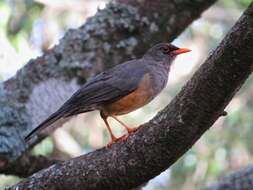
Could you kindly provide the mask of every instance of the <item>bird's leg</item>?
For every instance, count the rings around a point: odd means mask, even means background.
[[[134,132],[138,129],[138,127],[134,128],[129,128],[126,124],[121,121],[115,116],[110,116],[113,118],[117,121],[127,130],[128,134],[130,134]]]
[[[113,136],[115,135],[113,134],[108,122],[107,119],[103,119],[108,130],[111,137],[112,142],[113,141],[116,141],[117,137]]]
[[[113,134],[109,124],[107,120],[107,116],[105,116],[101,114],[101,116],[108,130],[111,137],[111,141],[109,142],[107,146],[110,147],[111,147],[112,144],[120,140],[124,140],[125,139],[125,135],[123,135],[123,136],[118,138]]]

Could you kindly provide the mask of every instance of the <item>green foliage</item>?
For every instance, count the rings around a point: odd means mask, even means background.
[[[52,139],[48,137],[48,138],[45,139],[40,143],[35,146],[32,151],[33,155],[41,155],[46,156],[50,155],[53,151],[54,147]]]
[[[232,8],[239,8],[237,7],[241,8],[245,8],[253,1],[251,0],[223,0],[219,2],[225,6],[225,7]]]
[[[20,178],[16,176],[7,175],[9,176],[4,175],[0,175],[0,188],[2,187],[6,187],[16,184],[19,180],[20,182]]]
[[[12,3],[8,6],[11,12],[8,17],[6,29],[6,32],[10,40],[15,48],[17,48],[20,40],[19,38],[21,37],[25,37],[25,38],[28,42],[34,23],[34,21],[39,18],[43,9],[42,5],[30,0],[22,0],[18,1],[13,1],[16,3]]]

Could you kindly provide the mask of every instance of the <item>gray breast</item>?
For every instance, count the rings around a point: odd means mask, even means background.
[[[158,95],[164,88],[166,86],[168,79],[169,70],[162,65],[156,64],[152,65],[150,65],[149,68],[153,85],[154,93],[155,93],[154,96]]]

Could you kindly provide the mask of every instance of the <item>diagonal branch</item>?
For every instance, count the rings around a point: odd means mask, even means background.
[[[70,189],[74,190],[81,189],[130,189],[146,182],[157,175],[170,166],[185,153],[218,118],[224,113],[223,110],[251,73],[253,68],[253,27],[252,23],[253,17],[253,3],[252,3],[219,46],[209,57],[180,92],[165,109],[149,122],[145,124],[134,134],[130,136],[127,142],[119,142],[113,145],[110,149],[104,148],[98,150],[71,160],[56,164],[47,169],[45,169],[22,181],[11,189],[49,189]]]
[[[42,56],[32,60],[13,77],[0,85],[0,171],[4,171],[8,164],[24,153],[32,145],[26,145],[23,140],[24,136],[59,107],[82,84],[90,77],[105,69],[122,62],[141,55],[147,48],[160,41],[171,41],[193,21],[200,16],[203,11],[213,4],[216,0],[181,1],[147,0],[138,1],[128,0],[118,0],[121,4],[110,3],[105,9],[101,10],[93,17],[87,20],[85,24],[77,29],[69,30],[57,46],[42,55]],[[39,142],[35,138],[35,143]]]

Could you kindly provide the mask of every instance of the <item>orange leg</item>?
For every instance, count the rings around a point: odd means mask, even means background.
[[[118,138],[113,134],[109,124],[107,120],[107,117],[102,117],[102,119],[103,119],[108,130],[111,137],[111,141],[109,142],[107,146],[110,147],[111,147],[112,144],[120,140],[124,140],[126,135],[124,135]]]
[[[134,132],[138,129],[138,127],[134,128],[129,128],[126,124],[121,121],[115,116],[110,116],[113,118],[117,121],[127,130],[128,134],[130,134]]]

